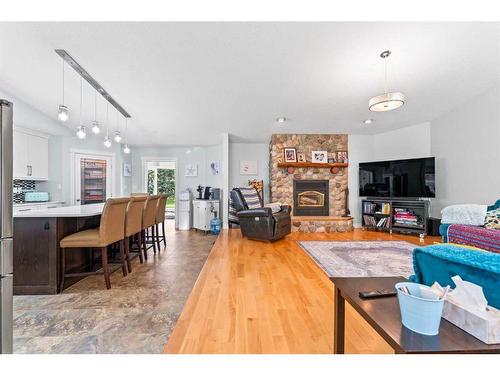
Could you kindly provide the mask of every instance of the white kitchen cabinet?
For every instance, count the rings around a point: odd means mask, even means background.
[[[13,179],[38,180],[48,180],[48,137],[33,132],[15,129],[13,136]]]
[[[210,231],[210,223],[211,219],[215,216],[214,211],[219,212],[219,200],[198,200],[198,199],[193,202],[193,228],[205,231]]]

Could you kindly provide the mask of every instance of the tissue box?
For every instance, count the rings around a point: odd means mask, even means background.
[[[488,305],[488,311],[481,312],[479,311],[470,311],[451,301],[445,299],[442,317],[480,340],[487,344],[500,344],[500,311]]]

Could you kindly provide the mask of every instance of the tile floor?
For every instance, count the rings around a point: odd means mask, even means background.
[[[14,296],[14,353],[161,353],[167,341],[211,249],[216,237],[192,231],[174,231],[172,220],[167,220],[167,249],[153,257],[152,249],[148,251],[149,258],[147,262],[141,265],[137,257],[132,264],[133,272],[126,277],[122,275],[121,270],[116,271],[111,277],[112,289],[106,291],[102,275],[88,277],[66,289],[61,295],[41,296]]]

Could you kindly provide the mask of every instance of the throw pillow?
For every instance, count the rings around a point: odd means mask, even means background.
[[[500,208],[498,209],[492,210],[487,212],[485,220],[485,225],[484,223],[485,228],[491,229],[495,229],[500,230]]]

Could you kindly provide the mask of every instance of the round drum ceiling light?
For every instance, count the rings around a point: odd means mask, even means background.
[[[387,85],[387,59],[390,55],[392,51],[386,50],[381,53],[380,56],[384,60],[385,64],[385,93],[372,97],[369,101],[369,110],[376,112],[381,112],[393,110],[398,108],[402,106],[405,102],[405,97],[403,93],[399,92],[388,92]]]

